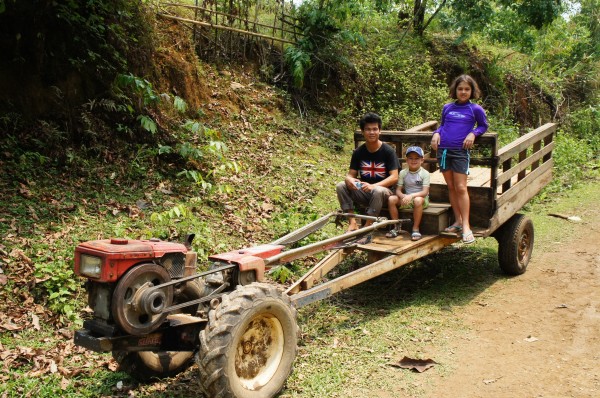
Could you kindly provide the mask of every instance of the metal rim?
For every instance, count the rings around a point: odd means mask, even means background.
[[[260,388],[268,383],[276,373],[284,353],[284,335],[283,328],[279,320],[271,314],[260,314],[250,320],[236,346],[235,363],[235,371],[241,385],[246,389],[251,390],[255,390]]]
[[[527,230],[524,230],[521,235],[519,239],[517,251],[518,260],[521,265],[527,263],[529,256],[531,252],[531,236]]]

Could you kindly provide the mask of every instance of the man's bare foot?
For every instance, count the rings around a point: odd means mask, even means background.
[[[359,229],[360,228],[356,225],[352,226],[353,225],[350,225],[347,230],[346,233],[354,232],[355,231]]]

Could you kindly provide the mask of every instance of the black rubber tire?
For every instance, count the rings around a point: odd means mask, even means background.
[[[167,351],[155,352],[146,351],[144,352],[112,352],[112,355],[119,365],[119,370],[127,373],[134,378],[140,381],[148,381],[154,379],[160,379],[169,377],[173,377],[189,368],[193,363],[195,352],[190,352],[186,351],[176,352]],[[203,297],[204,289],[198,284],[196,280],[186,282],[181,288],[176,290],[173,300],[173,305]],[[196,314],[199,304],[197,304],[183,308],[178,312],[192,315]]]
[[[500,267],[503,272],[509,275],[520,275],[525,272],[532,254],[534,242],[534,227],[532,221],[527,217],[521,214],[515,214],[507,221],[502,225],[500,230],[496,237],[499,243],[498,252],[498,258]]]
[[[212,398],[270,398],[276,395],[283,387],[291,371],[297,350],[298,329],[295,309],[287,296],[271,285],[259,283],[253,283],[246,286],[238,286],[236,290],[225,296],[217,307],[209,312],[209,322],[206,328],[200,332],[200,348],[197,362],[200,369],[200,382],[208,396]]]
[[[119,365],[119,371],[125,372],[135,379],[142,382],[170,377],[173,377],[189,368],[193,363],[195,353],[186,351],[174,352],[167,351],[157,352],[144,351],[140,352],[133,352],[113,351],[112,356]]]

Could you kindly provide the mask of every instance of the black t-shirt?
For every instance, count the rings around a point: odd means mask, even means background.
[[[377,151],[372,153],[368,151],[364,143],[355,149],[352,155],[350,165],[350,169],[357,170],[359,179],[370,184],[376,183],[386,178],[390,175],[390,171],[399,169],[399,162],[396,154],[394,150],[390,145],[383,143]]]

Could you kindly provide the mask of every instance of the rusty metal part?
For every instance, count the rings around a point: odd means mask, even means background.
[[[336,212],[332,212],[318,219],[311,223],[306,225],[301,228],[294,231],[270,243],[276,245],[283,245],[287,246],[292,244],[298,241],[320,229],[330,222],[331,217],[339,214]]]
[[[151,288],[170,281],[169,272],[159,265],[151,263],[140,265],[130,270],[116,285],[112,298],[111,311],[116,323],[125,332],[134,335],[140,335],[149,333],[159,327],[167,315],[161,311],[172,304],[173,297],[173,288],[170,284],[159,290]]]
[[[349,217],[351,216],[368,220],[375,221],[372,225],[353,231],[298,248],[289,250],[270,257],[265,259],[265,264],[270,266],[291,261],[306,256],[323,251],[331,249],[338,243],[351,238],[362,236],[384,227],[401,223],[403,220],[388,220],[385,218],[356,215],[349,213],[341,213],[340,215]]]

